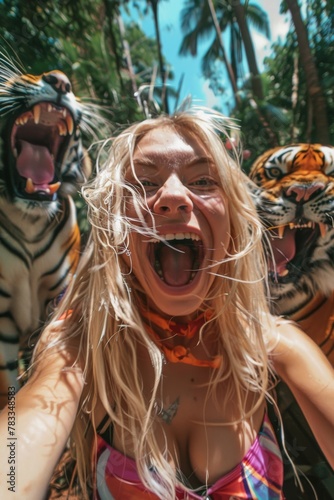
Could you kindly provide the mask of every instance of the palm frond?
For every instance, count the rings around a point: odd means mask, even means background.
[[[246,15],[248,23],[251,25],[259,32],[265,35],[269,40],[271,36],[270,31],[270,26],[269,19],[267,13],[255,4],[248,4],[246,11]]]

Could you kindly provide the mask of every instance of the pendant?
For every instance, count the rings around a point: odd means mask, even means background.
[[[158,416],[167,424],[169,425],[172,421],[176,415],[179,407],[179,397],[165,410],[162,405],[162,404],[158,405],[157,401],[155,404],[155,408],[156,406]]]

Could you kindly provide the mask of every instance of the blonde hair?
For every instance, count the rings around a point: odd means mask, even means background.
[[[84,186],[82,194],[88,206],[88,215],[91,226],[91,234],[76,275],[49,327],[65,312],[71,310],[64,323],[58,338],[64,343],[79,339],[79,359],[84,360],[86,385],[81,405],[71,437],[75,450],[81,486],[85,493],[87,480],[91,477],[91,451],[96,438],[94,410],[99,400],[134,451],[138,472],[142,482],[161,499],[174,498],[177,476],[168,459],[168,452],[159,448],[153,430],[155,396],[161,375],[162,365],[159,348],[151,341],[145,329],[138,307],[141,296],[121,255],[127,252],[129,235],[133,230],[156,235],[154,228],[146,226],[142,215],[146,208],[144,196],[140,189],[127,184],[124,179],[126,169],[133,168],[132,157],[139,139],[152,129],[162,126],[170,127],[182,135],[191,136],[204,145],[217,167],[222,189],[228,201],[231,224],[231,243],[228,254],[221,263],[206,302],[215,311],[211,324],[217,334],[217,354],[222,355],[224,362],[213,374],[209,389],[214,395],[217,384],[224,380],[227,388],[226,398],[235,397],[240,411],[241,420],[256,410],[268,393],[268,348],[265,344],[263,318],[270,319],[267,306],[265,280],[266,270],[261,241],[262,230],[246,185],[246,178],[240,168],[236,151],[228,152],[224,144],[229,137],[229,130],[236,129],[235,124],[221,114],[204,109],[193,108],[173,115],[151,118],[131,126],[107,142],[110,147],[109,157],[102,167],[98,163],[96,177]],[[152,398],[148,403],[144,400],[140,368],[137,361],[138,344],[145,346],[153,361],[155,376],[152,389]],[[132,197],[141,225],[125,216],[125,204],[128,197]],[[245,393],[256,393],[257,400],[250,412],[246,408]],[[152,474],[149,469],[153,463],[158,474]]]

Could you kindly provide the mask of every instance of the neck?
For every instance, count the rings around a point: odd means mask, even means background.
[[[148,315],[152,315],[152,317],[159,317],[163,321],[169,322],[173,322],[179,324],[187,324],[195,320],[205,311],[210,308],[203,303],[203,308],[196,310],[190,314],[182,315],[177,315],[167,314],[161,310],[157,309],[149,304],[141,304],[140,309],[143,314],[144,318],[148,316]]]
[[[198,314],[196,318],[186,323],[178,323],[175,318],[165,319],[155,312],[143,309],[141,312],[148,332],[153,341],[159,346],[165,357],[168,361],[177,363],[180,362],[193,365],[210,367],[215,368],[219,366],[221,361],[220,357],[202,360],[198,359],[191,353],[191,349],[200,343],[200,332],[202,327],[209,322],[213,315],[213,311],[209,309]]]
[[[163,315],[159,312],[146,309],[142,309],[141,312],[145,323],[148,324],[161,339],[176,339],[176,342],[179,343],[180,338],[192,340],[198,334],[202,326],[212,318],[213,314],[212,310],[208,309],[204,311],[198,311],[192,315],[184,316],[169,316]]]

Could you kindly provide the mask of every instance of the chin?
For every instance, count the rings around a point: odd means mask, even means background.
[[[174,304],[163,305],[160,307],[155,303],[155,308],[159,309],[159,312],[169,317],[174,317],[191,316],[195,314],[200,308],[202,304],[202,300],[195,303],[192,301],[186,302],[184,303],[179,301]]]

